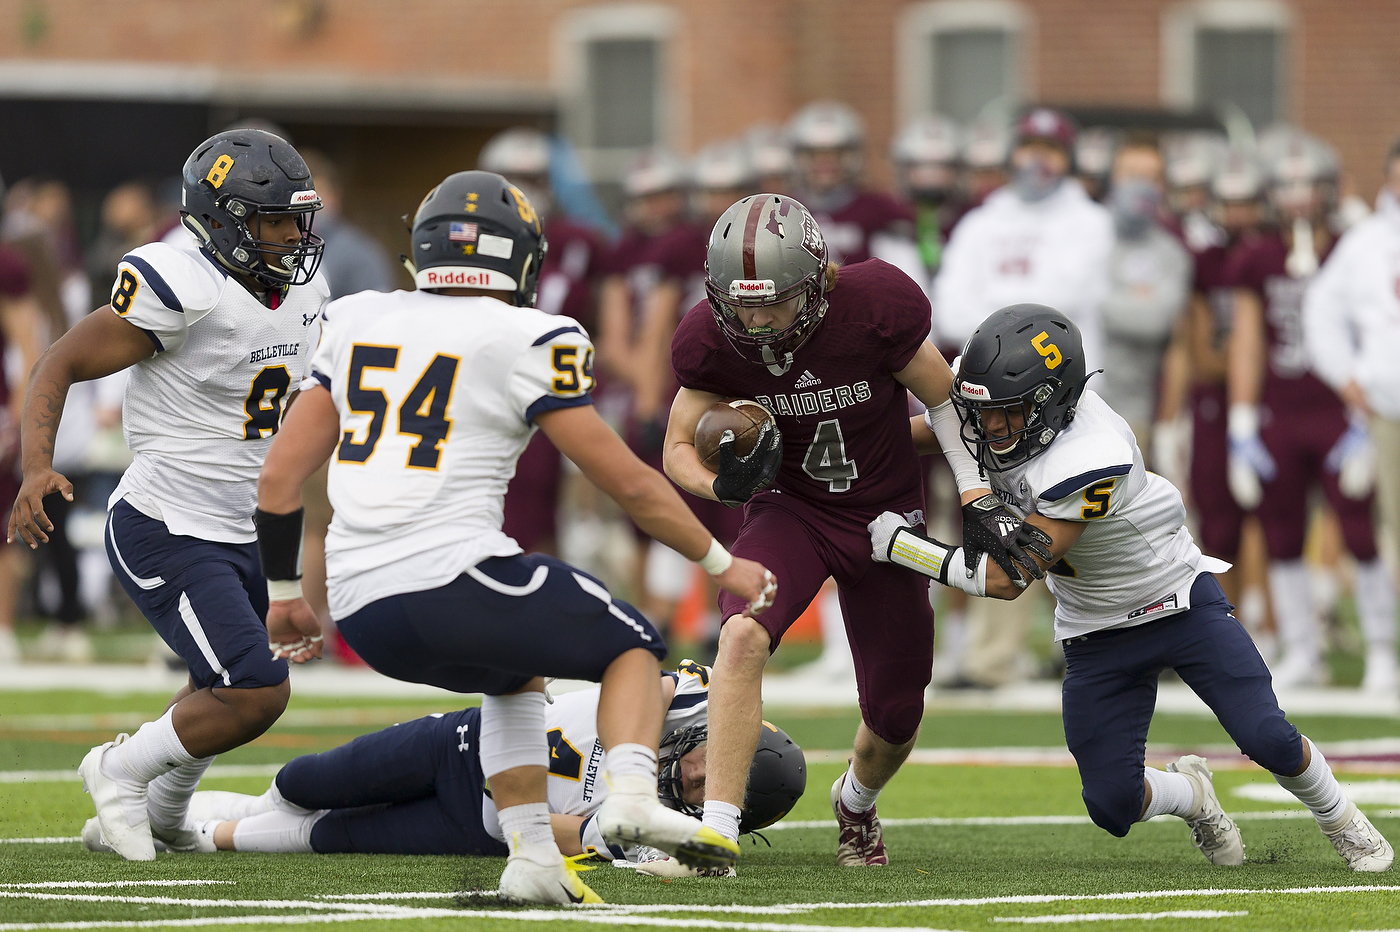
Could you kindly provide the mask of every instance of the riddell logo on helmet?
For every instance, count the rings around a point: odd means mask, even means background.
[[[990,393],[988,389],[982,386],[966,382],[960,383],[960,393],[963,397],[984,400],[990,398]]]
[[[490,272],[471,269],[454,270],[450,269],[429,269],[424,271],[424,277],[428,286],[485,286],[490,284]]]
[[[297,206],[312,203],[318,200],[318,194],[313,190],[295,192],[290,199],[290,206]]]
[[[761,296],[772,296],[776,294],[775,282],[771,280],[735,280],[729,285],[730,297]]]

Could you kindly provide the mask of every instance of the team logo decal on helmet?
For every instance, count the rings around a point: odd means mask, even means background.
[[[741,808],[740,831],[745,833],[764,828],[781,820],[792,808],[805,791],[807,777],[803,750],[780,728],[764,720],[761,727],[760,739],[750,768],[744,802]],[[658,795],[667,806],[696,818],[704,816],[702,807],[684,802],[681,760],[688,753],[707,742],[707,724],[696,724],[670,733],[662,738],[659,768]]]
[[[706,262],[706,293],[717,325],[740,355],[781,375],[790,368],[794,352],[811,336],[827,311],[824,282],[828,251],[817,222],[803,205],[791,198],[770,193],[745,197],[723,212],[710,236]],[[781,328],[748,325],[739,311],[783,304],[796,300],[796,313],[791,323]]]
[[[324,240],[311,230],[314,214],[322,205],[305,162],[290,143],[275,134],[258,129],[235,129],[212,136],[193,151],[182,169],[181,222],[223,266],[251,278],[270,292],[284,294],[289,287],[309,282],[317,270],[324,251]],[[280,214],[294,216],[301,237],[294,243],[263,238],[263,220]]]
[[[966,446],[985,471],[1001,472],[1022,464],[1041,453],[1070,422],[1087,381],[1082,342],[1078,327],[1060,312],[1042,305],[1020,304],[998,310],[979,326],[964,349],[950,394],[963,425],[962,434]]]

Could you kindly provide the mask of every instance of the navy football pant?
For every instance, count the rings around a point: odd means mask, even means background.
[[[483,825],[482,804],[485,783],[479,760],[479,708],[422,718],[359,737],[331,751],[299,757],[285,765],[275,779],[279,791],[289,802],[311,809],[331,809],[312,829],[311,846],[318,853],[380,853],[426,855],[506,855],[506,845],[488,834]]]
[[[610,663],[629,649],[644,648],[662,660],[668,652],[663,639],[647,619],[631,605],[612,598],[601,581],[553,557],[535,554],[487,558],[441,588],[385,597],[339,621],[339,631],[351,648],[377,671],[403,681],[426,683],[457,692],[503,695],[518,691],[537,675],[599,682]]]
[[[1213,574],[1201,574],[1192,588],[1190,610],[1157,621],[1065,641],[1067,671],[1063,686],[1063,720],[1067,745],[1078,763],[1086,807],[1095,824],[1121,838],[1142,813],[1146,738],[1156,702],[1158,675],[1169,667],[1209,706],[1240,749],[1256,763],[1275,774],[1292,775],[1302,766],[1301,737],[1279,708],[1268,669],[1247,632],[1238,621]]]
[[[107,554],[118,581],[163,640],[187,663],[190,678],[197,688],[216,687],[254,688],[280,685],[288,677],[288,661],[272,658],[265,621],[269,601],[256,544],[230,544],[171,534],[163,522],[147,516],[122,499],[110,510],[105,537]]]

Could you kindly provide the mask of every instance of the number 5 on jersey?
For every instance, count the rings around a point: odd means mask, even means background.
[[[398,408],[398,434],[415,435],[421,438],[409,450],[405,467],[434,470],[439,466],[442,446],[449,434],[452,422],[446,416],[460,361],[458,357],[438,353],[430,362]],[[357,344],[352,346],[347,385],[346,402],[350,411],[371,416],[364,441],[355,441],[355,430],[344,430],[336,458],[341,462],[365,463],[369,460],[381,438],[389,407],[389,398],[382,389],[363,387],[365,369],[395,371],[398,365],[399,347]]]

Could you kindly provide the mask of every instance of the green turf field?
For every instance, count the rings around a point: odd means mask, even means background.
[[[1400,876],[1350,874],[1300,806],[1254,801],[1231,792],[1244,784],[1273,784],[1260,769],[1219,771],[1215,782],[1228,811],[1239,816],[1250,861],[1243,869],[1212,868],[1191,846],[1186,826],[1172,818],[1138,826],[1118,840],[1087,823],[1072,767],[909,765],[879,801],[892,863],[888,869],[837,869],[826,791],[841,769],[839,749],[849,747],[856,716],[769,708],[766,713],[813,753],[807,796],[783,824],[766,834],[773,847],[745,840],[738,879],[664,882],[605,865],[585,877],[610,906],[576,910],[502,909],[458,901],[461,891],[493,888],[503,862],[487,859],[232,854],[159,856],[155,863],[138,864],[87,852],[76,841],[16,842],[2,839],[75,837],[92,809],[78,782],[67,776],[89,747],[160,712],[162,697],[63,693],[0,693],[0,930],[265,926],[348,922],[405,932],[429,928],[518,929],[522,921],[570,931],[599,924],[786,932],[848,928],[1008,929],[1028,924],[1091,929],[1112,918],[1110,929],[1365,930],[1400,928]],[[277,764],[297,754],[331,747],[356,734],[439,709],[420,701],[296,699],[280,724],[255,744],[219,758],[219,765],[248,775],[207,777],[204,788],[262,792]],[[931,748],[1063,747],[1058,717],[1044,714],[942,713],[927,717],[919,745]],[[1188,747],[1223,744],[1227,739],[1213,721],[1165,715],[1154,724],[1152,742]],[[1297,721],[1318,742],[1396,736],[1393,720],[1318,718]],[[1380,830],[1400,839],[1400,810],[1370,808]],[[1396,778],[1341,774],[1347,782]]]

